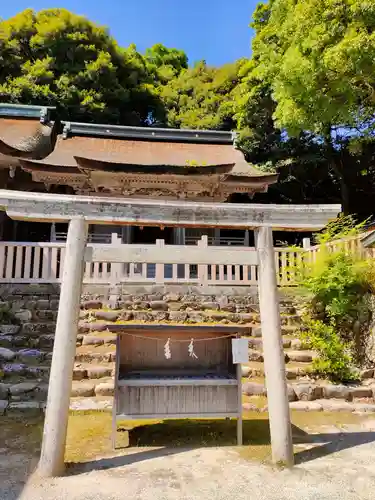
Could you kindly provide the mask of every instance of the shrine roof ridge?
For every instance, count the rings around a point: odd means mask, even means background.
[[[229,131],[207,130],[166,128],[138,126],[126,126],[106,124],[85,123],[62,121],[63,129],[63,137],[66,138],[72,135],[87,136],[95,136],[115,138],[156,141],[179,142],[188,142],[212,144],[233,144],[237,136],[236,132]]]

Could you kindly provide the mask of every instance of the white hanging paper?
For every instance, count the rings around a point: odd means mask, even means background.
[[[191,339],[191,340],[188,347],[189,356],[195,359],[198,359],[198,356],[195,354],[194,349],[194,339]]]
[[[249,361],[248,348],[248,339],[244,338],[235,338],[237,339],[232,339],[232,353],[233,363],[235,364],[246,363]]]
[[[171,357],[170,342],[170,338],[168,338],[168,339],[164,346],[164,354],[166,359],[170,359]]]

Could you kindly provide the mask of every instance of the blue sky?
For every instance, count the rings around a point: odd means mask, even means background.
[[[25,8],[32,8],[36,10],[55,7],[64,7],[76,13],[85,15],[93,21],[107,26],[120,45],[126,46],[134,42],[140,52],[158,42],[167,46],[182,49],[188,54],[190,64],[203,58],[210,64],[219,65],[250,54],[250,41],[252,33],[248,26],[253,12],[258,0],[111,0],[62,0],[57,4],[47,0],[3,0],[0,11],[0,17],[9,18]]]

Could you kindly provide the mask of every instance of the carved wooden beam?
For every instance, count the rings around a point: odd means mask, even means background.
[[[83,216],[87,222],[94,224],[117,225],[150,226],[198,227],[254,229],[261,227],[270,227],[275,230],[304,230],[308,231],[319,230],[338,215],[341,210],[341,205],[284,205],[211,203],[179,201],[143,200],[120,198],[107,198],[92,196],[78,196],[43,193],[31,193],[16,191],[0,190],[0,207],[13,219],[47,222],[66,222],[78,216]]]

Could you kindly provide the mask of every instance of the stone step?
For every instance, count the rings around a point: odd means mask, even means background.
[[[100,379],[92,380],[72,381],[71,397],[83,397],[106,396],[113,396],[114,392],[114,383],[113,379],[109,377],[107,377]]]
[[[307,376],[311,373],[311,366],[307,363],[294,362],[290,362],[286,364],[286,378],[290,380],[296,379]],[[264,366],[263,362],[257,361],[249,361],[251,362],[242,365],[242,371],[243,375],[250,378],[257,377],[264,377],[265,374],[264,370]]]
[[[290,401],[313,401],[322,399],[327,400],[338,400],[348,402],[366,402],[373,403],[375,396],[375,382],[371,385],[337,385],[323,380],[319,381],[306,380],[304,381],[288,382],[288,395]],[[257,378],[256,380],[250,379],[242,383],[242,391],[245,397],[262,396],[267,396],[266,386],[264,378]]]
[[[54,334],[56,326],[55,322],[51,321],[39,321],[37,322],[23,322],[21,326],[21,334],[33,336],[34,335],[49,334]]]
[[[19,382],[29,380],[36,379],[40,381],[48,381],[50,367],[47,365],[41,365],[29,366],[23,363],[13,362],[6,362],[8,363],[3,363],[0,369],[0,374],[4,382]]]
[[[104,344],[102,345],[82,345],[78,347],[77,346],[75,358],[76,363],[99,363],[104,362],[106,363],[115,361],[116,352],[116,348],[114,344]]]
[[[88,363],[78,363],[74,365],[73,374],[73,380],[76,381],[98,379],[112,377],[115,371],[115,367],[114,363],[103,363],[95,365]]]

